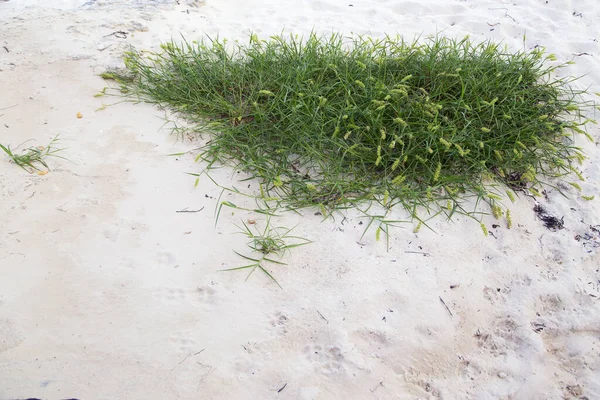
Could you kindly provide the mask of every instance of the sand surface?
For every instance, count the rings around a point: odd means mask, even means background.
[[[204,33],[243,40],[251,30],[264,37],[284,30],[297,33],[341,31],[377,36],[400,33],[409,38],[439,33],[449,36],[501,40],[515,50],[537,46],[546,46],[562,62],[574,59],[577,63],[560,73],[585,76],[575,84],[600,93],[600,4],[595,0],[429,0],[425,1],[359,0],[205,0],[112,0],[0,0],[0,144],[43,145],[59,133],[68,160],[49,159],[52,170],[46,175],[29,174],[0,157],[0,400],[33,397],[49,399],[600,399],[600,152],[597,145],[580,141],[589,157],[582,167],[584,191],[597,199],[584,202],[572,188],[564,188],[570,199],[551,189],[541,201],[551,213],[564,218],[565,229],[551,232],[534,216],[534,200],[523,196],[512,208],[514,229],[492,228],[493,216],[483,219],[493,234],[486,238],[472,219],[434,220],[431,227],[414,234],[412,224],[393,230],[389,250],[370,233],[361,239],[364,226],[354,214],[324,222],[311,210],[277,219],[276,224],[290,227],[298,223],[295,233],[314,241],[285,257],[289,265],[272,269],[283,290],[263,275],[218,272],[244,262],[232,251],[244,251],[245,241],[234,224],[251,217],[264,227],[264,218],[248,212],[223,213],[216,228],[214,211],[221,191],[205,178],[195,189],[188,173],[201,170],[190,155],[168,158],[168,154],[194,149],[195,143],[172,136],[163,112],[149,105],[120,104],[95,111],[119,99],[93,96],[106,85],[96,74],[120,65],[120,56],[130,45],[151,50],[172,37],[198,38]],[[223,185],[238,180],[226,169],[215,175]],[[597,126],[589,132],[600,141]],[[199,210],[195,213],[176,213],[181,209]]]

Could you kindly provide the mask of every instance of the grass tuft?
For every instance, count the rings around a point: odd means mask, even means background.
[[[279,283],[267,269],[266,263],[281,265],[286,265],[286,264],[272,257],[282,257],[285,253],[293,248],[311,243],[310,240],[297,236],[290,235],[293,229],[289,229],[284,227],[272,227],[270,223],[270,218],[267,218],[265,228],[261,231],[256,228],[252,229],[246,223],[242,221],[242,227],[238,226],[240,232],[250,239],[247,245],[251,251],[258,255],[254,257],[248,256],[235,252],[239,256],[252,263],[244,266],[221,270],[224,271],[249,270],[246,280],[251,276],[254,271],[258,269],[268,276],[274,282],[280,287]]]
[[[476,43],[468,38],[461,40],[438,37],[421,42],[408,42],[398,36],[379,39],[358,36],[346,41],[340,33],[327,37],[311,34],[307,38],[275,36],[264,42],[252,34],[247,44],[216,39],[198,42],[164,43],[160,52],[128,52],[125,57],[126,72],[112,72],[103,77],[118,81],[120,93],[133,99],[169,106],[215,134],[198,157],[210,168],[227,163],[259,180],[262,198],[277,199],[277,206],[292,209],[316,206],[326,216],[331,210],[353,207],[362,202],[378,201],[387,210],[400,204],[421,224],[416,212],[480,215],[464,205],[486,202],[497,218],[503,215],[497,204],[518,190],[538,195],[549,178],[561,178],[571,174],[581,176],[574,163],[583,160],[583,149],[574,145],[574,134],[581,134],[593,140],[584,127],[595,122],[582,117],[592,104],[570,85],[574,78],[557,78],[553,72],[566,65],[546,65],[555,59],[539,47],[531,51],[510,51],[504,46],[490,42]]]
[[[40,165],[46,168],[46,170],[50,170],[50,169],[45,160],[46,157],[56,157],[66,159],[63,157],[56,154],[64,149],[55,147],[59,140],[57,134],[50,142],[47,146],[30,147],[26,149],[20,154],[15,153],[11,150],[10,145],[6,145],[0,144],[0,148],[7,154],[11,161],[29,173],[36,171],[41,174],[47,172],[40,169]]]

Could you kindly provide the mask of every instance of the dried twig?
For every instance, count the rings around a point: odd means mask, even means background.
[[[416,254],[421,254],[425,256],[429,256],[431,254],[427,252],[413,251],[405,251],[405,253]]]
[[[454,316],[453,315],[451,311],[444,301],[441,297],[440,295],[439,298],[441,302],[444,306],[450,315],[450,316]]]
[[[181,210],[177,210],[176,213],[194,213],[202,211],[205,208],[203,207],[199,208],[201,209],[195,210],[188,210],[187,206],[186,208],[185,208]]]
[[[3,108],[0,108],[0,112],[1,111],[13,108],[17,106],[18,106],[18,104],[14,104],[14,105]]]
[[[508,14],[508,9],[503,7],[499,8],[489,8],[489,10],[505,10],[505,17],[508,17],[512,19],[515,23],[517,22],[512,16]]]
[[[320,315],[322,319],[326,321],[328,325],[329,321],[318,311],[320,310],[316,310],[319,315]]]

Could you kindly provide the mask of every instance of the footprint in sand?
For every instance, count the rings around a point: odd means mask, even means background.
[[[13,321],[6,319],[0,319],[0,353],[1,353],[17,346],[25,340],[24,335],[17,329],[16,325]]]
[[[309,361],[315,365],[315,369],[326,375],[345,373],[346,370],[345,365],[345,359],[339,347],[335,346],[326,346],[315,343],[307,345],[304,349],[304,354]]]
[[[203,351],[200,343],[194,339],[192,332],[184,331],[176,331],[178,332],[173,332],[169,338],[169,342],[171,346],[175,348],[179,353],[186,354],[193,354]]]
[[[281,312],[276,312],[272,317],[270,324],[273,328],[274,327],[277,332],[278,333],[285,334],[287,333],[287,329],[286,327],[289,322],[289,320],[287,316]]]
[[[217,291],[214,287],[205,285],[194,288],[174,288],[164,287],[158,288],[154,291],[153,296],[158,299],[167,303],[173,303],[177,304],[186,303],[196,306],[215,304]]]

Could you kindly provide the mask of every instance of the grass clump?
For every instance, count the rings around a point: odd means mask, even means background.
[[[44,158],[54,156],[52,157],[65,158],[56,154],[64,149],[62,148],[55,148],[58,141],[58,136],[55,136],[48,145],[44,146],[30,147],[22,151],[21,154],[15,153],[11,150],[10,145],[6,145],[0,144],[0,148],[7,154],[11,161],[29,173],[36,171],[42,175],[50,169]],[[46,171],[40,170],[40,165],[46,168]]]
[[[286,265],[286,264],[272,257],[282,257],[285,253],[293,248],[301,246],[311,242],[303,237],[289,235],[293,229],[282,227],[272,227],[270,223],[270,218],[267,218],[265,228],[261,231],[256,228],[251,229],[246,222],[242,222],[242,227],[238,227],[241,233],[250,239],[247,245],[251,251],[257,254],[256,258],[234,252],[239,256],[252,263],[243,266],[222,270],[225,271],[250,270],[246,280],[250,277],[257,268],[265,274],[279,286],[281,287],[277,281],[267,269],[266,262],[278,265]],[[252,220],[252,224],[257,223]]]
[[[199,156],[210,167],[225,163],[247,172],[260,180],[261,198],[277,200],[279,206],[293,209],[312,206],[327,210],[352,207],[364,201],[375,200],[388,209],[399,203],[416,218],[419,211],[474,214],[463,206],[466,200],[489,203],[495,215],[503,215],[496,204],[504,198],[504,184],[509,186],[509,197],[514,199],[513,190],[527,190],[537,195],[548,178],[561,178],[572,173],[582,178],[574,163],[585,159],[581,148],[574,145],[573,136],[577,132],[593,140],[585,130],[584,110],[591,105],[581,99],[584,92],[572,89],[570,78],[555,78],[553,72],[563,65],[547,66],[554,58],[539,47],[531,51],[512,52],[498,44],[438,37],[421,42],[408,42],[399,37],[378,39],[354,36],[348,43],[339,33],[326,38],[312,33],[308,38],[275,36],[264,42],[252,34],[247,45],[219,40],[163,44],[161,53],[131,51],[125,56],[126,73],[111,72],[110,77],[119,83],[121,95],[170,107],[215,133]]]

